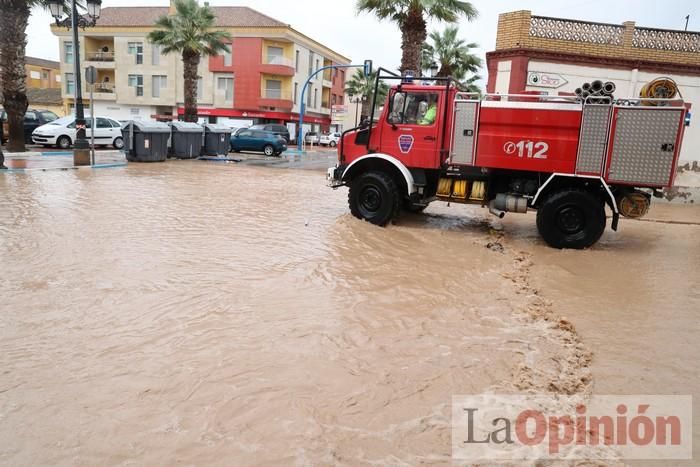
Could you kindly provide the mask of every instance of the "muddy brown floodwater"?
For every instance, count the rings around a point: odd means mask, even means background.
[[[405,465],[450,463],[450,407],[452,395],[492,392],[629,393],[698,393],[698,263],[698,226],[626,222],[620,234],[606,234],[600,245],[588,252],[557,252],[544,248],[534,234],[532,216],[493,221],[483,209],[431,206],[424,216],[406,216],[400,223],[382,230],[349,216],[345,191],[325,188],[322,173],[184,161],[128,168],[0,175],[0,463],[10,465]],[[617,280],[622,263],[633,271],[624,283]]]

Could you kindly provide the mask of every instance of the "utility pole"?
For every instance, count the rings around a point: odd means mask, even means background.
[[[686,31],[688,30],[688,26],[690,15],[688,15],[684,18],[686,19],[685,30]]]

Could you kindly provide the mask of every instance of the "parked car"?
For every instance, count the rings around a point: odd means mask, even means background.
[[[341,137],[341,133],[336,132],[334,133],[326,134],[322,134],[319,139],[319,144],[328,146],[332,147],[336,147]]]
[[[309,131],[304,135],[304,140],[306,144],[314,144],[318,145],[320,141],[320,138],[318,133],[314,131]]]
[[[267,131],[258,130],[252,129],[239,129],[232,135],[230,141],[231,151],[235,152],[248,151],[261,151],[267,156],[275,156],[280,154],[287,149],[287,143],[283,137]]]
[[[249,129],[266,131],[274,133],[276,135],[282,136],[287,144],[291,141],[290,137],[290,133],[288,129],[285,125],[279,124],[258,124],[250,127]]]
[[[34,130],[32,137],[34,143],[46,146],[56,146],[62,149],[67,149],[71,147],[76,137],[75,118],[72,116],[68,116],[53,121]],[[124,145],[121,130],[121,124],[117,121],[110,118],[96,116],[95,146],[100,145],[102,146],[111,145],[116,149],[122,149]],[[91,116],[86,116],[86,136],[89,141],[92,137],[91,120]]]
[[[55,113],[48,110],[34,109],[30,109],[25,113],[24,120],[24,135],[25,143],[30,144],[32,143],[32,134],[34,130],[43,125],[56,120],[58,117]],[[9,128],[8,115],[4,109],[0,109],[0,119],[2,123],[2,129],[0,133],[3,142],[6,142],[9,138]]]

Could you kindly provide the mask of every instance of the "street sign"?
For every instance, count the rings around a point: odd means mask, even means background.
[[[373,64],[372,60],[365,60],[364,63],[364,76],[367,77],[371,75],[373,70]]]
[[[85,68],[85,74],[86,82],[89,84],[95,84],[97,81],[97,70],[94,66],[90,66]]]

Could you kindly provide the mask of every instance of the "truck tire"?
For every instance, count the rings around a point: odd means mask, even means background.
[[[605,230],[606,224],[606,217],[603,201],[589,192],[571,189],[567,189],[550,194],[539,207],[537,213],[537,227],[540,234],[548,245],[555,248],[581,249],[589,247],[597,242]]]
[[[351,213],[358,218],[379,226],[385,226],[398,212],[400,204],[400,198],[397,185],[393,178],[384,172],[370,171],[359,176],[352,181],[348,196]]]

